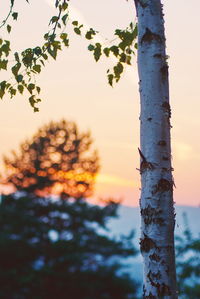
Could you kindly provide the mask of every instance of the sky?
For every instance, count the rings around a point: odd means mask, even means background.
[[[60,53],[56,62],[51,59],[37,80],[42,89],[41,96],[43,100],[39,106],[40,112],[34,114],[25,96],[18,96],[11,100],[7,98],[0,103],[0,135],[1,141],[0,156],[9,153],[12,149],[16,149],[23,140],[32,136],[40,126],[52,120],[59,120],[63,118],[76,122],[81,131],[90,130],[94,141],[94,147],[98,148],[101,164],[101,169],[96,182],[94,198],[105,197],[121,198],[125,205],[138,206],[140,194],[139,157],[138,153],[139,141],[139,97],[136,58],[132,66],[127,68],[120,82],[112,89],[107,83],[106,70],[114,65],[114,59],[103,60],[97,64],[87,49],[88,44],[84,39],[77,36],[71,35],[70,48]],[[199,180],[200,176],[200,119],[199,115],[200,107],[200,81],[199,76],[200,62],[199,58],[200,48],[199,34],[200,22],[199,16],[200,6],[199,0],[164,0],[164,5],[167,45],[167,52],[170,57],[169,61],[170,73],[170,96],[172,111],[172,140],[174,176],[176,187],[174,191],[174,199],[177,204],[198,206],[200,202]],[[113,37],[113,33],[116,28],[125,28],[131,21],[135,22],[135,11],[133,1],[119,0],[71,0],[71,18],[76,18],[99,31],[98,40],[109,45]],[[19,13],[19,19],[13,26],[10,37],[14,49],[19,50],[41,44],[43,35],[48,29],[47,25],[50,18],[55,12],[51,4],[51,0],[32,0],[29,5],[24,1],[16,1],[16,9]],[[4,3],[1,8],[0,18],[4,18],[8,5]],[[0,80],[7,79],[9,75],[5,72],[0,72]],[[0,29],[0,35],[8,38],[4,30]],[[0,161],[0,170],[4,169]]]

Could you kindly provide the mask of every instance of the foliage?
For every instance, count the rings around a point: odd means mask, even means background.
[[[30,197],[20,197],[13,194],[3,197],[0,206],[0,224],[1,228],[0,237],[0,298],[18,299],[25,299],[33,298],[42,299],[66,298],[81,299],[136,299],[136,283],[126,274],[118,261],[136,254],[132,241],[132,236],[116,239],[108,237],[105,233],[107,220],[116,216],[117,205],[110,200],[104,207],[89,205],[83,198],[63,200],[59,199],[55,201],[48,198]]]
[[[40,128],[36,134],[32,138],[32,139],[21,144],[19,152],[13,151],[11,158],[4,156],[4,162],[6,171],[6,175],[4,180],[4,184],[13,186],[16,190],[39,195],[57,194],[63,198],[67,198],[71,196],[78,198],[91,195],[93,188],[95,176],[99,167],[97,152],[91,150],[92,139],[89,132],[85,133],[80,133],[75,123],[63,120],[58,122],[52,122]]]
[[[194,238],[188,226],[187,226],[182,237],[177,237],[176,253],[177,259],[177,270],[178,282],[180,298],[185,299],[189,298],[196,299],[200,298],[200,242],[199,238]]]
[[[69,1],[63,0],[55,0],[55,8],[58,13],[50,18],[49,25],[49,31],[44,34],[44,41],[43,45],[28,48],[20,53],[15,51],[11,66],[9,63],[9,58],[12,53],[9,40],[0,39],[0,70],[8,70],[10,69],[13,75],[13,84],[8,80],[4,80],[0,82],[0,97],[1,99],[8,93],[12,99],[17,93],[22,94],[27,91],[29,95],[29,102],[36,113],[39,110],[37,105],[41,100],[39,96],[41,89],[35,82],[35,75],[39,74],[47,61],[50,57],[56,60],[59,51],[63,50],[63,47],[69,47],[69,37],[66,28],[71,25],[75,34],[78,35],[83,35],[88,40],[94,39],[98,32],[92,28],[87,29],[76,20],[71,20],[69,16],[70,14]],[[107,58],[111,54],[115,56],[118,61],[112,70],[107,69],[108,82],[112,87],[114,81],[118,82],[124,70],[125,65],[131,65],[132,56],[134,55],[134,51],[137,47],[136,39],[137,35],[137,26],[132,23],[124,30],[116,29],[114,34],[119,42],[116,44],[114,43],[109,47],[97,42],[88,46],[88,50],[93,52],[95,60],[98,61],[103,53]],[[15,0],[10,0],[10,10],[7,16],[0,26],[0,28],[7,24],[7,32],[10,34],[12,26],[7,23],[10,16],[16,21],[18,17],[18,12],[13,12]]]

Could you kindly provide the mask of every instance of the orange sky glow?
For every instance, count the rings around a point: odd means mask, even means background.
[[[139,141],[139,99],[137,71],[135,59],[133,66],[127,68],[120,82],[113,89],[107,85],[106,70],[115,64],[114,58],[110,60],[103,59],[100,63],[96,64],[91,54],[87,50],[88,43],[83,39],[70,33],[70,48],[60,53],[57,61],[50,60],[39,77],[35,78],[42,89],[41,96],[43,100],[39,106],[40,112],[34,114],[25,96],[18,96],[11,100],[7,98],[1,102],[0,119],[0,132],[1,142],[0,155],[7,154],[13,149],[17,149],[20,143],[34,134],[40,126],[52,120],[59,120],[63,118],[70,121],[75,121],[81,131],[90,130],[94,141],[94,147],[98,149],[100,159],[101,169],[96,179],[94,199],[110,197],[121,199],[124,205],[138,206],[140,192],[139,157],[138,153]],[[200,22],[199,16],[200,0],[187,1],[179,0],[164,0],[166,26],[167,50],[170,57],[169,61],[170,71],[170,88],[172,112],[172,151],[175,184],[174,199],[177,204],[198,206],[200,202],[200,191],[199,187],[200,171],[200,125],[199,76],[200,62],[199,58],[200,48],[199,34]],[[106,45],[114,38],[112,34],[116,28],[125,28],[131,21],[135,22],[135,15],[133,1],[117,0],[86,0],[82,1],[73,0],[72,13],[71,17],[81,19],[87,26],[95,28],[100,32],[97,38]],[[19,18],[13,27],[10,36],[14,50],[21,50],[26,47],[31,47],[41,44],[43,35],[47,30],[48,21],[55,11],[51,5],[51,0],[34,0],[29,5],[24,1],[19,1],[16,8],[19,12]],[[1,70],[0,80],[7,79],[9,75]],[[0,16],[2,20],[7,8],[4,3]],[[1,36],[8,38],[5,31],[1,29]],[[3,172],[2,161],[0,168]]]

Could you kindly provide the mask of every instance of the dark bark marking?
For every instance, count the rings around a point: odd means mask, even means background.
[[[157,224],[162,225],[164,224],[164,219],[163,218],[159,218],[145,217],[144,219],[144,223],[147,225],[149,225],[153,223],[153,224]]]
[[[155,216],[161,213],[161,210],[159,209],[152,208],[149,204],[147,207],[141,210],[141,215],[146,216]]]
[[[141,252],[149,252],[152,248],[156,248],[156,243],[150,238],[145,234],[144,233],[144,238],[142,239],[140,239],[140,248]]]
[[[150,255],[149,258],[154,261],[159,262],[161,259],[158,255],[154,253],[155,254]]]
[[[165,296],[169,296],[171,295],[171,291],[169,287],[169,286],[164,283],[161,283],[161,284],[157,282],[155,284],[154,279],[161,279],[161,274],[159,270],[157,273],[152,273],[150,270],[149,273],[147,275],[148,279],[149,278],[151,285],[155,287],[157,290],[158,296],[160,297]]]
[[[169,269],[170,271],[169,266],[167,266],[166,270],[165,270],[168,276],[169,276]]]
[[[160,140],[158,143],[159,146],[166,146],[166,144],[167,144],[165,140]]]
[[[160,286],[159,284],[158,291],[158,295],[161,296],[170,296],[171,295],[171,291],[169,286],[164,283],[163,282]]]
[[[168,118],[172,117],[171,116],[171,108],[169,102],[165,101],[164,103],[163,101],[162,108],[163,108],[165,113],[166,113]]]
[[[157,34],[152,32],[149,28],[146,28],[146,32],[144,34],[141,39],[141,45],[144,42],[151,43],[153,41],[158,41],[156,42],[162,43],[162,41],[163,41],[161,36]]]
[[[160,71],[162,76],[162,81],[165,82],[165,81],[168,77],[168,69],[169,67],[167,63],[166,63],[161,67]]]
[[[143,173],[144,171],[150,169],[148,170],[153,170],[154,168],[153,164],[152,163],[147,161],[147,160],[139,148],[138,149],[139,153],[142,160],[140,166],[140,173]]]
[[[165,222],[163,218],[159,217],[154,219],[153,220],[154,225],[155,224],[159,224],[160,226],[165,224],[163,223]]]
[[[163,225],[164,221],[164,219],[160,217],[157,217],[162,211],[158,209],[153,208],[149,205],[148,204],[147,208],[143,209],[141,209],[141,216],[143,216],[144,223],[147,225],[149,225],[153,223],[154,224],[156,224]]]
[[[156,53],[156,55],[155,53],[153,57],[162,59],[163,58],[162,54],[158,53]]]
[[[165,179],[161,178],[163,179],[160,179],[155,187],[154,191],[152,191],[152,194],[156,194],[158,192],[164,192],[172,190],[173,182],[168,181],[170,180]]]
[[[165,161],[169,161],[169,157],[164,156],[161,158]]]
[[[149,5],[148,4],[143,2],[143,0],[134,0],[136,8],[137,9],[139,3],[141,7],[145,8]]]

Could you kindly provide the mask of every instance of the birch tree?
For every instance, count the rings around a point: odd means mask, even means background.
[[[139,150],[141,158],[140,170],[142,187],[140,204],[141,212],[141,239],[140,244],[144,262],[144,277],[143,298],[177,298],[174,250],[174,229],[175,219],[173,203],[173,182],[171,160],[170,129],[170,121],[171,111],[169,101],[168,67],[165,46],[164,24],[161,0],[136,0],[135,2],[138,19],[138,67],[140,91],[141,114],[140,115],[140,141],[141,145]]]
[[[165,46],[164,24],[161,0],[134,0],[138,21],[137,25],[130,24],[125,30],[116,29],[115,34],[119,39],[119,43],[110,47],[104,47],[98,42],[89,45],[88,48],[94,55],[97,62],[103,54],[108,57],[112,54],[116,57],[117,63],[112,70],[108,70],[108,80],[110,85],[119,80],[126,64],[131,64],[131,58],[138,47],[138,66],[141,109],[140,119],[141,127],[141,133],[139,153],[141,160],[140,164],[141,182],[141,198],[140,202],[141,212],[141,236],[140,245],[144,263],[144,277],[143,298],[177,298],[174,247],[174,231],[175,217],[173,203],[173,182],[171,160],[170,129],[170,123],[171,111],[169,101],[168,67]],[[55,0],[55,7],[58,11],[57,16],[53,16],[49,23],[51,27],[48,33],[44,35],[45,40],[44,45],[23,51],[21,54],[16,52],[15,57],[16,64],[11,69],[17,84],[17,89],[8,82],[3,80],[0,84],[0,95],[1,99],[8,92],[12,98],[17,92],[22,93],[27,89],[30,94],[29,101],[35,111],[38,111],[37,104],[40,100],[38,96],[41,88],[31,81],[31,75],[39,73],[50,55],[55,60],[63,45],[69,47],[68,33],[64,32],[57,34],[57,30],[67,23],[68,15],[68,1],[62,0]],[[10,53],[10,46],[8,42],[2,40],[0,49],[1,59],[1,68],[7,69],[7,57]],[[78,36],[82,34],[83,25],[76,20],[71,20],[74,31]],[[92,40],[98,32],[91,28],[84,35],[86,39]],[[26,69],[25,73],[21,71],[23,65]],[[12,16],[16,20],[16,11]],[[11,8],[15,1],[11,0]],[[8,32],[12,29],[7,25]],[[138,42],[135,41],[138,33]],[[28,73],[28,79],[25,78]]]

